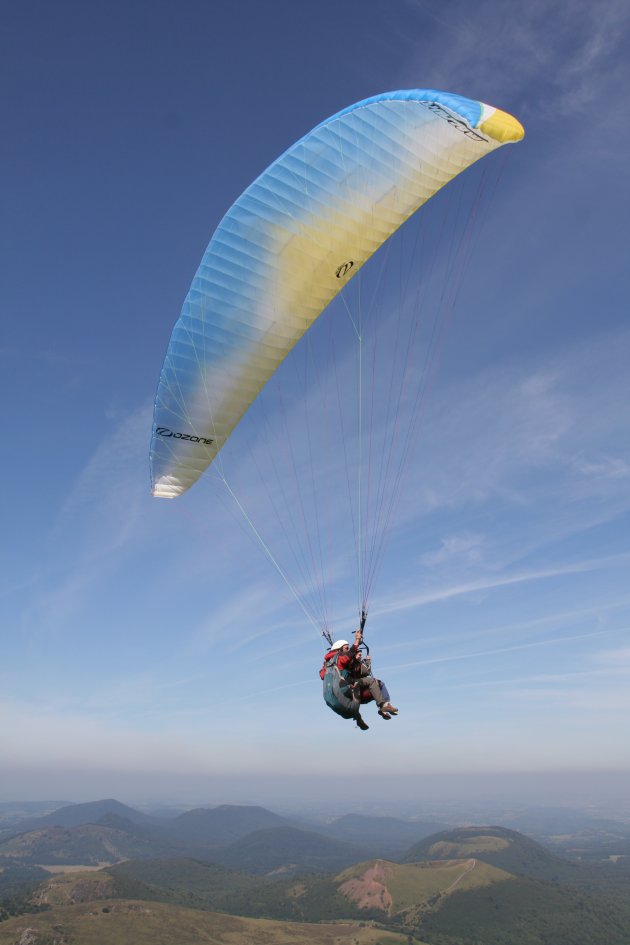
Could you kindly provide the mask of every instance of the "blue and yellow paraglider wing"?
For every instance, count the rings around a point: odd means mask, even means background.
[[[503,143],[520,140],[524,130],[512,116],[479,102],[434,90],[410,90],[383,94],[353,105],[317,126],[262,173],[230,208],[215,232],[198,269],[171,337],[156,396],[151,451],[152,490],[155,496],[174,497],[188,489],[214,459],[237,423],[294,345],[345,284],[400,225],[454,176]]]

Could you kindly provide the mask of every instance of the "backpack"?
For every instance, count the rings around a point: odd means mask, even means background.
[[[326,661],[324,669],[323,682],[323,694],[325,702],[334,712],[347,719],[353,719],[358,715],[360,707],[360,701],[356,694],[353,682],[349,675],[347,670],[339,670],[337,663],[339,654],[337,652],[332,658]]]

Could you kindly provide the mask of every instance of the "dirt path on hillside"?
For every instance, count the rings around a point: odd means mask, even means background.
[[[446,895],[450,894],[463,878],[474,869],[477,864],[477,859],[469,859],[467,862],[461,874],[443,891],[442,895]]]

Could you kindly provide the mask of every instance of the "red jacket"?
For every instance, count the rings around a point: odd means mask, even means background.
[[[328,662],[335,656],[338,656],[337,665],[340,671],[345,670],[350,670],[357,654],[357,647],[353,644],[347,653],[337,650],[330,650],[325,654],[323,664],[319,674],[322,680],[324,677]]]

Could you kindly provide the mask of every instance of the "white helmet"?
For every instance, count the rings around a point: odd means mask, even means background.
[[[338,640],[337,641],[333,643],[331,647],[331,651],[339,650],[340,649],[344,646],[349,645],[347,640]]]

